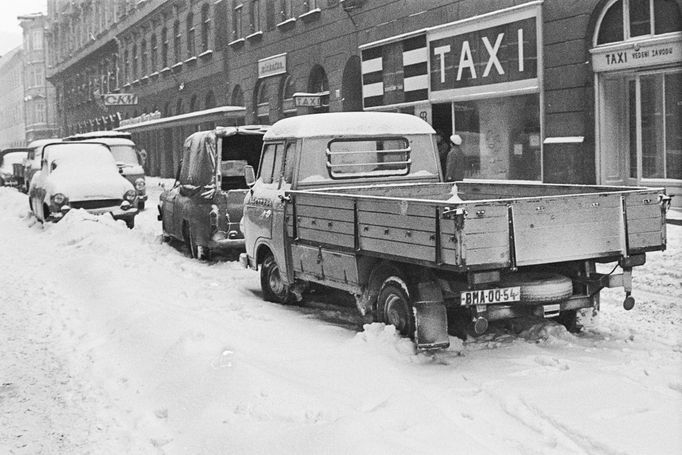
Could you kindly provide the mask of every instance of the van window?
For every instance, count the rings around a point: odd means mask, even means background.
[[[331,178],[344,178],[367,177],[395,175],[405,175],[409,173],[410,165],[410,146],[407,139],[401,137],[385,138],[337,139],[329,142],[327,150],[327,167]]]
[[[277,144],[267,144],[264,149],[261,164],[260,177],[263,183],[266,184],[278,183],[282,162],[282,143]]]

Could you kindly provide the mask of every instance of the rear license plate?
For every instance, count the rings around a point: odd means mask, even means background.
[[[520,286],[515,287],[499,288],[482,290],[464,291],[461,292],[461,306],[480,305],[515,302],[520,300]]]

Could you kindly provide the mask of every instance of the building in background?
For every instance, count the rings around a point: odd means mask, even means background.
[[[23,49],[24,115],[26,144],[38,139],[57,137],[56,120],[56,102],[54,86],[46,80],[47,60],[47,52],[44,31],[46,23],[46,15],[42,13],[18,16],[23,32]]]
[[[464,139],[468,178],[505,179],[566,183],[590,183],[665,186],[670,193],[682,194],[682,135],[681,130],[682,24],[679,0],[553,0],[481,2],[477,0],[223,0],[71,1],[49,0],[50,38],[56,50],[49,75],[57,86],[63,132],[122,126],[134,132],[150,152],[150,173],[171,176],[177,164],[182,138],[191,131],[216,123],[186,120],[188,116],[215,108],[230,108],[231,115],[220,122],[272,123],[284,117],[317,112],[367,110],[401,111],[422,117],[447,136],[458,132]],[[109,99],[117,104],[102,103],[101,93],[122,95]],[[672,202],[682,207],[682,196]]]
[[[26,146],[24,111],[23,56],[22,47],[17,47],[0,58],[0,93],[0,149]]]

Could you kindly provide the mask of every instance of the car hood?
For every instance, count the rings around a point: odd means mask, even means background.
[[[131,183],[114,170],[113,172],[109,170],[89,170],[83,173],[84,169],[78,169],[77,172],[73,172],[57,169],[49,176],[48,191],[51,194],[62,193],[72,200],[117,199],[121,199],[126,191],[134,189]]]

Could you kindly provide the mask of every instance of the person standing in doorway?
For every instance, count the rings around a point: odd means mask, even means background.
[[[445,181],[458,181],[463,180],[465,172],[465,156],[461,148],[462,142],[462,137],[456,133],[449,137],[451,145],[447,157],[445,169]]]
[[[447,157],[450,148],[449,143],[446,138],[446,134],[441,130],[437,130],[436,132],[437,148],[443,174],[445,174]]]

